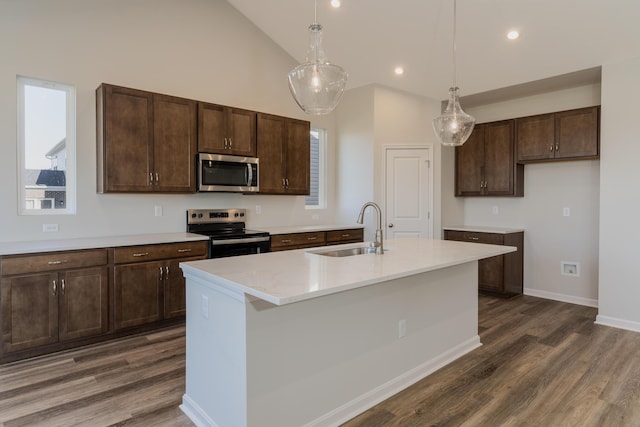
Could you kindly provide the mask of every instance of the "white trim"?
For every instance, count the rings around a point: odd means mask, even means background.
[[[387,382],[363,394],[341,406],[304,425],[304,427],[311,427],[333,425],[339,425],[353,418],[367,410],[410,386],[457,359],[481,346],[480,337],[477,335],[468,340],[433,358]]]
[[[640,332],[640,322],[633,321],[605,316],[601,315],[597,315],[595,323],[599,325],[607,326],[622,329],[628,330],[636,332]]]
[[[535,289],[529,288],[524,288],[524,294],[526,295],[548,299],[552,300],[597,308],[598,306],[598,300],[557,293]]]
[[[412,150],[416,149],[427,150],[428,152],[429,165],[428,169],[429,179],[429,231],[431,239],[435,239],[434,228],[434,191],[435,187],[434,178],[434,144],[406,145],[401,145],[385,144],[383,147],[383,156],[382,160],[383,174],[383,200],[381,204],[381,208],[383,213],[383,224],[386,223],[387,201],[387,155],[390,150],[398,150],[407,149]]]
[[[183,403],[179,407],[182,412],[198,427],[218,427],[218,425],[202,410],[198,404],[194,401],[185,393],[183,396]]]

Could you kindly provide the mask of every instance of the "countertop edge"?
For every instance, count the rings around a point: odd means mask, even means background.
[[[442,228],[443,230],[454,231],[479,232],[501,234],[507,234],[521,232],[525,232],[525,228],[513,227],[482,226],[460,225],[458,226],[443,226]]]
[[[146,245],[153,244],[175,243],[199,241],[205,241],[210,239],[206,236],[193,233],[179,232],[174,233],[165,233],[133,235],[109,236],[54,240],[33,241],[0,243],[0,256],[18,255],[38,253],[68,251],[90,249],[98,249],[114,247]]]

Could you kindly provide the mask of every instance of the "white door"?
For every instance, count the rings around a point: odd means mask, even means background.
[[[387,147],[385,151],[386,159],[386,198],[385,202],[386,216],[386,238],[390,239],[410,236],[428,238],[432,238],[432,172],[431,168],[432,158],[432,148],[428,147],[404,148]]]

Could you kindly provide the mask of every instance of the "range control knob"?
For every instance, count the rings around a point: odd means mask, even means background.
[[[198,218],[202,218],[203,216],[202,212],[201,214],[200,212],[198,215]]]
[[[196,213],[192,213],[191,216],[192,218],[196,218],[197,214]]]

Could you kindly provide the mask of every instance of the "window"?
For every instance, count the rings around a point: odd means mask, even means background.
[[[312,128],[310,132],[310,195],[305,198],[305,207],[311,209],[315,208],[320,209],[326,208],[326,153],[326,131],[323,129],[318,129]]]
[[[24,215],[39,214],[75,214],[75,87],[55,82],[17,76],[18,106],[18,157],[19,172],[18,176],[19,212]]]

